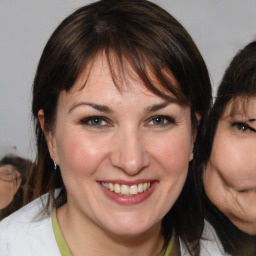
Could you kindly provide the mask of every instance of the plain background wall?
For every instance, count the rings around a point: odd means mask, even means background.
[[[69,14],[75,9],[92,1],[72,0],[0,0],[0,158],[10,152],[28,158],[33,159],[35,155],[34,137],[33,126],[30,115],[31,88],[37,64],[44,46],[49,37],[57,25]],[[251,0],[160,0],[155,2],[170,12],[186,28],[193,38],[206,61],[215,91],[226,67],[235,53],[246,44],[252,40],[256,40],[256,1]]]

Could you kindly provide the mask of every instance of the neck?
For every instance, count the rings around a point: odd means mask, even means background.
[[[80,215],[79,213],[69,210],[67,204],[57,209],[57,219],[64,237],[71,251],[74,256],[87,255],[92,255],[96,256],[101,255],[110,255],[115,256],[119,255],[128,256],[157,256],[160,252],[164,244],[164,240],[161,234],[161,223],[157,224],[150,229],[143,233],[135,235],[118,235],[104,230],[91,220]]]

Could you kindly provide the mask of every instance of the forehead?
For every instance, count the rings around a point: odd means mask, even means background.
[[[58,113],[62,115],[66,113],[70,113],[74,106],[89,104],[95,104],[103,106],[107,106],[111,109],[121,113],[126,113],[130,110],[139,113],[144,110],[150,105],[174,103],[178,106],[189,107],[185,104],[179,103],[177,99],[168,91],[169,98],[167,99],[156,94],[148,89],[138,75],[134,72],[128,62],[125,72],[118,77],[113,76],[107,60],[104,56],[100,56],[92,62],[90,67],[87,66],[69,91],[62,91],[59,98],[58,105]],[[160,86],[157,81],[153,76],[152,80],[154,81],[156,86]]]
[[[0,167],[0,179],[6,180],[6,181],[10,180],[14,178],[18,175],[19,176],[20,174],[16,168],[14,166],[10,165],[3,165],[1,166]]]
[[[127,93],[132,92],[142,92],[150,94],[155,94],[166,99],[170,98],[173,101],[179,101],[162,83],[156,76],[154,71],[152,67],[145,63],[145,67],[144,67],[138,72],[125,57],[118,57],[110,53],[108,56],[104,53],[99,53],[94,59],[90,61],[80,74],[78,78],[71,89],[72,93],[76,92],[78,93],[86,87],[86,91],[94,90],[99,91],[101,87],[105,87],[109,85],[115,85],[116,88],[121,94],[125,92]],[[162,73],[168,81],[168,86],[175,88],[178,92],[181,88],[171,72],[167,68],[163,68]],[[97,89],[93,87],[97,87]]]
[[[255,118],[256,118],[256,96],[241,96],[232,99],[228,102],[225,108],[222,116],[223,118],[228,117],[233,117],[238,115],[250,117],[251,116]]]
[[[144,86],[142,81],[133,73],[130,75],[123,74],[114,81],[111,71],[105,59],[98,58],[98,59],[94,61],[90,69],[86,69],[82,72],[77,80],[69,92],[64,91],[60,94],[59,103],[59,107],[67,109],[79,103],[84,102],[95,103],[105,105],[112,105],[119,106],[124,105],[128,106],[136,104],[137,107],[142,106],[141,101],[143,98],[143,102],[147,101],[147,105],[151,101],[155,101],[156,99],[161,102],[161,98],[157,96],[150,91]]]
[[[0,168],[0,172],[3,173],[10,173],[14,171],[15,170],[14,166],[8,164],[6,165],[1,165]]]

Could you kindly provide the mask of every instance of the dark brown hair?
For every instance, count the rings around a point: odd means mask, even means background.
[[[199,51],[188,33],[177,20],[159,6],[148,1],[140,0],[102,0],[83,7],[74,12],[61,23],[54,32],[47,43],[41,57],[34,80],[33,91],[32,111],[34,116],[38,149],[37,154],[37,165],[30,178],[30,184],[34,189],[33,194],[34,198],[48,192],[51,198],[54,198],[54,188],[62,188],[59,198],[53,200],[53,205],[57,207],[66,202],[66,193],[59,170],[53,172],[53,163],[50,157],[45,138],[37,116],[40,109],[44,110],[46,130],[51,131],[54,127],[56,115],[56,108],[60,92],[71,88],[81,72],[89,65],[99,53],[104,53],[107,57],[110,69],[114,80],[118,87],[118,76],[112,65],[113,59],[118,63],[123,74],[126,72],[124,63],[126,59],[143,83],[145,87],[160,97],[167,98],[171,95],[180,103],[190,106],[192,123],[195,127],[196,123],[195,112],[201,114],[203,119],[211,104],[211,87],[207,69]],[[190,171],[184,188],[181,195],[174,206],[163,220],[163,235],[168,242],[174,227],[177,234],[184,240],[190,251],[198,251],[199,245],[198,241],[202,232],[203,220],[200,209],[200,204],[195,182],[194,172]],[[158,85],[149,77],[149,72],[153,73]],[[187,242],[193,242],[195,248],[189,246]],[[174,77],[178,85],[174,85],[173,80],[169,77]]]

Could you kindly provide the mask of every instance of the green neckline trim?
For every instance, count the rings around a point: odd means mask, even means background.
[[[56,211],[53,211],[52,216],[52,223],[54,235],[60,252],[62,256],[73,256],[64,238],[58,223],[56,215]],[[162,250],[159,256],[169,256],[172,250],[174,242],[174,231],[171,238],[171,239],[166,249]]]
[[[53,230],[58,247],[60,252],[62,256],[73,256],[64,238],[58,223],[56,215],[56,211],[53,211],[52,216],[52,222]]]
[[[174,242],[174,233],[173,231],[171,239],[166,249],[162,250],[162,252],[158,255],[161,256],[167,256],[171,255],[172,250]]]

